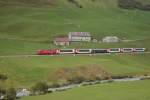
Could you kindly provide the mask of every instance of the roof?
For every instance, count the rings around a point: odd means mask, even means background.
[[[118,37],[116,36],[107,36],[102,39],[118,39]]]
[[[70,32],[69,35],[79,37],[90,37],[91,36],[90,32]]]
[[[67,37],[57,37],[59,38],[55,38],[54,41],[57,42],[69,42],[69,38]]]

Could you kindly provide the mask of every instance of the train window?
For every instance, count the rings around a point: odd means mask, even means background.
[[[113,51],[119,51],[119,49],[117,48],[113,48],[109,50]]]
[[[81,50],[81,49],[77,51],[82,52],[89,52],[90,50],[89,49]]]
[[[144,50],[144,48],[137,48],[134,50]]]
[[[124,48],[123,50],[127,51],[131,51],[133,49],[129,48]]]
[[[60,50],[60,52],[73,52],[73,50]]]
[[[107,49],[100,49],[98,50],[93,50],[93,53],[107,53]]]

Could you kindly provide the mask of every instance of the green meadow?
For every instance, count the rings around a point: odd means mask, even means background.
[[[62,68],[74,67],[85,66],[98,66],[108,71],[113,75],[116,76],[137,75],[143,75],[150,74],[150,54],[123,54],[115,55],[117,54],[114,54],[110,55],[90,56],[51,56],[31,57],[16,57],[4,58],[0,58],[1,73],[5,73],[9,78],[13,85],[24,86],[30,86],[39,81],[42,79],[43,80],[48,80],[48,78],[51,72],[57,69]]]
[[[149,17],[150,19],[150,14],[148,11],[132,10],[120,9],[117,5],[117,0],[100,0],[93,2],[89,0],[77,0],[84,8],[77,8],[74,4],[70,3],[66,0],[56,0],[53,5],[47,6],[49,5],[32,5],[24,3],[21,3],[17,0],[9,1],[11,0],[0,0],[0,55],[5,55],[28,54],[36,54],[37,50],[41,49],[58,48],[98,48],[123,47],[144,47],[149,48],[150,36],[150,25],[149,27],[150,22]],[[84,31],[91,32],[93,38],[100,40],[105,36],[111,35],[112,36],[117,36],[121,39],[129,42],[123,43],[112,44],[96,43],[73,43],[68,47],[60,47],[53,45],[52,41],[53,41],[54,37],[59,36],[67,36],[69,32],[73,31]]]
[[[29,1],[25,0],[0,0],[0,73],[4,74],[8,76],[8,80],[5,81],[4,85],[9,86],[13,86],[17,88],[28,88],[33,85],[37,82],[45,80],[48,82],[52,82],[48,78],[51,73],[56,70],[60,68],[76,67],[81,66],[98,66],[104,69],[110,73],[115,76],[126,76],[130,75],[134,76],[139,75],[150,75],[150,54],[113,54],[109,55],[89,56],[40,56],[36,57],[22,56],[15,56],[18,55],[32,55],[36,54],[38,50],[42,49],[65,48],[110,48],[133,47],[145,47],[149,52],[150,48],[150,12],[136,9],[132,10],[126,9],[122,9],[117,6],[117,0],[76,0],[82,7],[80,8],[67,0],[38,0],[34,1],[34,0]],[[150,100],[149,92],[150,94],[149,87],[150,81],[148,80],[146,81],[130,82],[122,83],[124,82],[117,83],[103,84],[91,86],[76,88],[66,91],[62,92],[58,92],[51,94],[29,97],[22,98],[22,100],[47,100],[51,99],[56,100],[75,100],[78,98],[82,100],[127,100]],[[91,32],[92,37],[100,41],[105,36],[117,36],[124,41],[121,42],[108,44],[104,43],[95,43],[89,42],[73,43],[69,46],[55,46],[52,42],[55,36],[67,36],[69,32],[75,32],[77,31],[82,31]],[[137,0],[145,4],[150,2],[148,0]],[[12,54],[12,57],[1,57],[4,56],[8,56]],[[47,1],[50,2],[46,4]]]

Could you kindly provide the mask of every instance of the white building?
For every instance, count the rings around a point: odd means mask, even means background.
[[[121,40],[117,37],[115,36],[107,36],[103,38],[102,41],[102,42],[107,43],[112,43],[119,42]]]
[[[61,46],[65,45],[69,45],[69,38],[67,37],[58,37],[54,39],[54,44],[57,45],[61,45]]]
[[[91,41],[91,36],[90,32],[70,32],[68,36],[70,41],[74,42],[83,41]]]

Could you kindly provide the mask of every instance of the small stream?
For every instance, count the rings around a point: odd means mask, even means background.
[[[105,80],[99,80],[87,82],[83,82],[78,84],[72,84],[60,87],[54,88],[50,88],[49,87],[48,92],[51,93],[59,91],[63,91],[77,87],[85,86],[89,85],[102,84],[106,83],[119,82],[124,82],[135,81],[146,80],[150,79],[150,76],[140,76],[138,77],[134,77],[120,78],[111,79]],[[26,89],[22,89],[21,91],[18,91],[16,96],[18,97],[29,96],[31,95],[31,92]]]
[[[67,90],[72,88],[77,87],[88,85],[100,84],[114,82],[122,82],[137,81],[143,80],[146,79],[144,80],[148,79],[146,80],[150,79],[150,76],[139,76],[141,77],[137,77],[125,78],[111,79],[105,80],[98,80],[91,82],[93,81],[87,82],[83,82],[79,84],[73,84],[61,87],[55,88],[49,88],[48,91],[51,92],[62,91]]]

